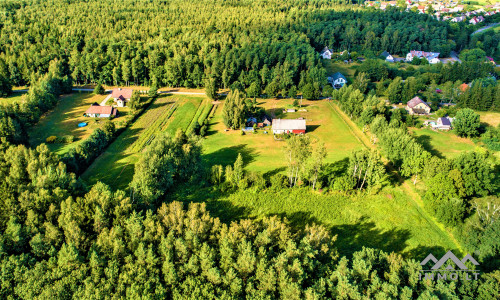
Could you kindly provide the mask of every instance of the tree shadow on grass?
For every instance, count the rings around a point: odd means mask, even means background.
[[[432,253],[434,257],[438,259],[444,255],[448,250],[452,250],[453,251],[455,255],[459,256],[459,252],[458,249],[444,249],[443,247],[439,246],[419,246],[417,247],[409,250],[401,254],[404,256],[404,257],[414,259],[418,261],[423,261],[428,255]]]
[[[359,221],[354,224],[345,224],[332,227],[331,231],[333,235],[337,235],[337,240],[336,244],[340,254],[350,257],[353,253],[360,250],[364,247],[374,248],[382,250],[386,252],[396,252],[401,253],[407,246],[407,241],[411,236],[410,230],[394,228],[384,231],[380,230],[373,221],[368,221],[368,217],[362,217]]]
[[[267,180],[273,176],[286,170],[288,168],[284,167],[280,167],[273,170],[268,171],[263,174],[263,177]]]
[[[248,148],[248,146],[244,144],[223,148],[209,154],[204,155],[203,159],[208,166],[217,165],[215,164],[226,165],[232,165],[236,160],[239,153],[241,153],[243,160],[245,166],[255,161],[255,150]]]
[[[417,142],[421,144],[425,150],[429,151],[431,154],[440,158],[444,158],[441,152],[434,148],[431,144],[431,137],[427,135],[421,135],[415,137]]]
[[[309,133],[313,132],[319,127],[321,126],[319,125],[307,125],[306,128],[306,132]]]

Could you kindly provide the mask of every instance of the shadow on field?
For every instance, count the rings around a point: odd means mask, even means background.
[[[223,165],[233,165],[236,160],[239,152],[241,153],[243,160],[245,166],[254,161],[255,150],[248,148],[248,146],[244,144],[233,146],[220,149],[212,153],[203,156],[203,160],[210,166],[218,164]]]
[[[412,249],[401,254],[405,257],[414,259],[418,261],[422,261],[423,260],[431,253],[435,256],[434,257],[438,258],[444,255],[448,250],[452,250],[455,254],[459,256],[459,252],[458,249],[449,249],[445,250],[443,247],[437,246],[419,246],[417,247]]]
[[[385,231],[378,229],[373,221],[367,221],[368,217],[363,217],[361,220],[354,224],[348,224],[333,226],[331,231],[333,235],[337,235],[337,240],[336,244],[341,255],[351,256],[353,252],[361,250],[364,247],[380,249],[386,252],[402,252],[407,246],[406,242],[410,237],[410,230],[392,229]]]
[[[281,172],[286,170],[288,168],[284,167],[281,167],[267,172],[263,174],[263,177],[267,180],[268,180],[273,176]]]
[[[421,135],[415,137],[417,141],[417,142],[421,144],[425,150],[429,151],[431,154],[440,158],[444,158],[441,152],[434,148],[431,144],[431,137],[427,135]]]
[[[319,126],[320,128],[320,125],[307,125],[306,128],[306,132],[310,133],[315,131]]]

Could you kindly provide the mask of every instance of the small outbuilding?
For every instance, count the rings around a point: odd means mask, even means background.
[[[439,129],[440,130],[449,130],[452,128],[451,121],[448,117],[440,117],[442,118],[438,118],[435,128]]]

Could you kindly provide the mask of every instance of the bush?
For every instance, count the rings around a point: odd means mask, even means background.
[[[67,135],[63,137],[62,140],[63,143],[67,143],[68,144],[73,142],[74,140],[74,136],[70,135]]]
[[[57,141],[57,137],[55,136],[50,136],[46,138],[46,143],[51,144],[55,143]]]

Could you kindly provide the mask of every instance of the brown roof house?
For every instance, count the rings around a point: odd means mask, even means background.
[[[122,107],[126,106],[126,102],[130,101],[133,91],[132,89],[127,89],[117,88],[112,90],[112,94],[111,96],[117,104],[118,107]]]
[[[99,104],[95,103],[90,106],[90,108],[86,110],[85,115],[88,117],[107,118],[112,117],[110,116],[116,117],[118,113],[117,109],[111,106],[100,106]]]
[[[430,113],[431,109],[429,105],[418,97],[419,96],[416,96],[408,102],[406,108],[405,108],[408,112],[410,114],[425,115]]]

